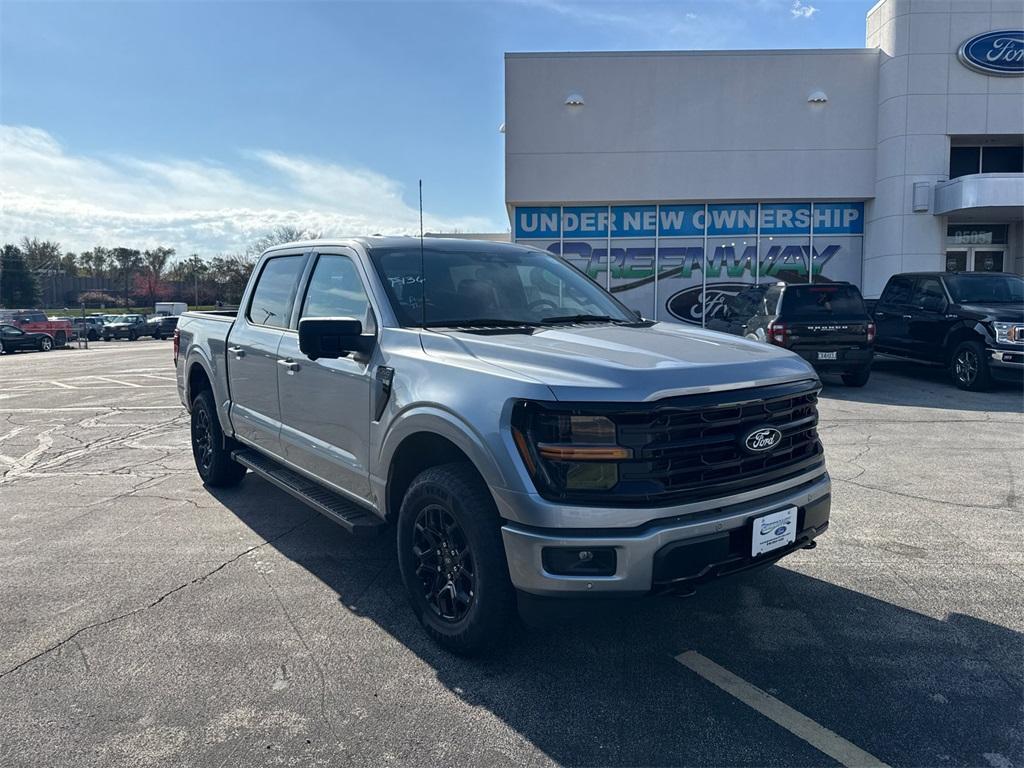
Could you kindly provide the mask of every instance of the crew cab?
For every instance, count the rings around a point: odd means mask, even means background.
[[[729,298],[719,314],[706,324],[709,328],[780,346],[797,353],[821,372],[838,373],[847,386],[863,387],[868,381],[874,354],[875,323],[869,315],[857,287],[847,282],[791,283],[780,282],[753,286]]]
[[[396,525],[399,568],[414,612],[433,639],[455,652],[470,652],[501,638],[516,609],[517,591],[543,598],[689,592],[701,582],[775,561],[800,548],[812,548],[829,523],[830,483],[817,430],[818,376],[806,361],[785,349],[703,329],[643,320],[564,260],[548,252],[518,245],[442,238],[372,237],[282,245],[261,255],[237,312],[188,312],[182,315],[173,342],[179,397],[190,412],[193,455],[199,475],[208,486],[234,486],[251,470],[357,534]]]
[[[75,333],[71,322],[67,319],[53,318],[48,318],[42,310],[18,309],[10,309],[8,310],[0,310],[0,323],[12,325],[26,332],[39,332],[49,336],[52,341],[52,346],[61,347],[66,346],[67,342],[75,338]]]
[[[984,390],[990,387],[994,379],[1020,381],[1024,372],[1024,279],[1013,274],[972,272],[924,272],[899,274],[890,278],[874,308],[878,351],[888,354],[946,365],[955,385],[964,390]]]

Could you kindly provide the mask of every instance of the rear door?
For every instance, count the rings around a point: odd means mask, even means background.
[[[906,354],[910,353],[909,329],[910,311],[910,302],[914,287],[914,280],[909,277],[895,276],[889,280],[883,293],[875,307],[874,314],[877,329],[876,344],[880,349]]]
[[[261,266],[253,289],[249,292],[244,309],[232,327],[227,342],[226,356],[231,401],[230,412],[232,425],[239,438],[275,456],[281,456],[280,431],[280,412],[278,398],[278,348],[288,326],[298,285],[308,257],[304,252],[287,252],[267,258]]]
[[[361,320],[365,333],[376,333],[376,325],[366,286],[366,279],[355,253],[345,248],[333,248],[313,254],[315,261],[291,331],[284,333],[278,352],[278,386],[281,416],[281,442],[285,459],[339,490],[363,499],[369,498],[369,431],[371,416],[371,362],[369,358],[351,355],[344,358],[311,360],[300,352],[296,330],[300,318],[323,317],[344,317]]]

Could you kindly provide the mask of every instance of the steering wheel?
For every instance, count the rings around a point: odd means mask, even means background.
[[[539,299],[527,304],[527,310],[543,309],[558,310],[559,306],[549,299]]]

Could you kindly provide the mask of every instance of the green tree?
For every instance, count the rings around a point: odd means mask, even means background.
[[[36,238],[23,237],[21,249],[28,267],[31,271],[51,270],[58,269],[61,261],[62,251],[59,243],[47,240],[41,241]]]
[[[114,270],[124,287],[123,294],[124,307],[130,306],[129,289],[133,276],[144,264],[139,250],[120,247],[112,249],[111,254]]]
[[[39,290],[35,275],[28,267],[24,254],[18,247],[12,244],[5,244],[0,252],[0,305],[9,308],[30,308],[35,307],[39,299]]]

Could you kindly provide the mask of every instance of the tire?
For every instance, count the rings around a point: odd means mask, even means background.
[[[950,359],[950,373],[954,383],[958,388],[968,391],[986,391],[992,386],[992,378],[985,355],[984,346],[979,341],[968,340],[960,343],[955,349]]]
[[[55,334],[55,338],[54,342],[56,347],[62,347],[66,346],[67,342],[67,337],[65,332],[60,331]]]
[[[231,487],[237,485],[245,476],[246,468],[232,460],[230,452],[237,447],[233,440],[224,437],[215,408],[212,393],[208,390],[202,390],[193,400],[191,412],[191,438],[193,455],[197,470],[204,484],[210,487]]]
[[[845,385],[851,387],[863,387],[868,383],[870,376],[871,369],[869,367],[849,372],[842,374],[842,379]]]
[[[128,340],[131,341],[136,341],[138,337],[138,335],[135,330],[131,330],[128,334]]]
[[[399,515],[397,537],[400,571],[414,612],[429,636],[445,649],[460,655],[471,655],[504,639],[516,613],[516,595],[509,576],[497,510],[490,492],[473,467],[467,463],[452,463],[426,469],[414,479],[403,499]],[[442,568],[452,569],[446,575]]]
[[[95,330],[90,330],[87,335],[87,339],[90,341],[96,341],[99,339],[99,335]]]
[[[103,337],[103,341],[106,342],[110,342],[111,340],[111,336],[107,335],[104,335]]]
[[[161,333],[159,332],[154,335],[154,338],[159,341],[160,341],[164,340],[165,336]]]
[[[50,336],[45,336],[39,340],[39,351],[44,352],[51,351],[54,345],[53,340]]]

